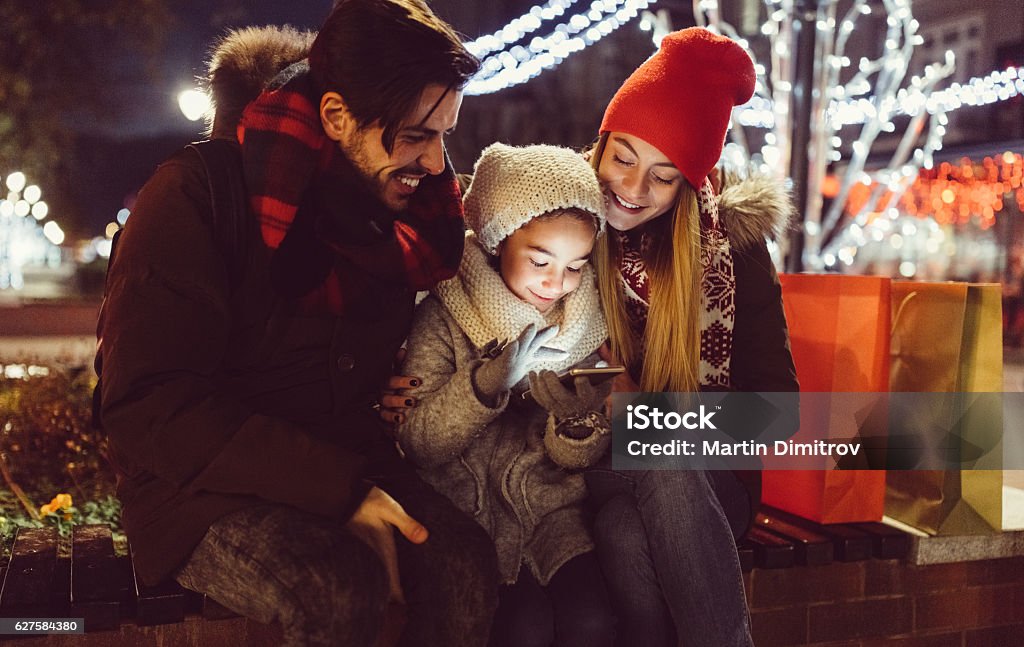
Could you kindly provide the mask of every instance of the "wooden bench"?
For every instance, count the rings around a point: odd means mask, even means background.
[[[19,644],[118,646],[129,644],[204,645],[227,645],[244,644],[250,647],[278,645],[282,639],[279,626],[261,624],[238,616],[209,597],[185,589],[173,581],[166,581],[157,586],[146,586],[136,576],[130,556],[116,556],[109,525],[83,525],[73,528],[70,558],[59,556],[59,539],[55,528],[18,530],[8,565],[0,570],[0,618],[83,618],[87,635],[56,635],[19,638]],[[396,606],[391,612],[380,646],[393,644],[401,627],[402,609]]]
[[[56,529],[20,529],[15,539],[10,562],[3,572],[0,593],[0,617],[51,617],[84,618],[87,636],[45,636],[21,639],[22,644],[73,645],[172,644],[178,645],[243,644],[254,646],[278,644],[281,639],[280,628],[244,620],[206,596],[191,592],[170,581],[154,587],[144,586],[135,575],[130,557],[116,557],[108,525],[86,525],[73,528],[70,558],[60,558]],[[910,536],[882,524],[872,523],[823,526],[764,506],[751,533],[737,545],[743,570],[780,569],[796,566],[822,566],[834,562],[902,558],[910,547]],[[402,626],[400,606],[391,612],[379,646],[394,645]]]
[[[821,566],[834,562],[854,562],[872,558],[883,559],[902,559],[908,554],[912,538],[902,531],[880,523],[866,523],[822,525],[763,505],[749,534],[737,546],[743,571],[748,572],[755,568],[767,569],[786,568],[794,566]]]
[[[0,617],[51,617],[84,618],[86,631],[97,638],[88,642],[95,645],[136,644],[150,642],[131,639],[130,634],[139,632],[160,635],[159,631],[146,632],[145,628],[186,622],[186,618],[226,619],[236,616],[212,600],[184,589],[172,581],[148,588],[136,578],[130,557],[116,557],[110,529],[107,525],[84,525],[73,528],[70,559],[59,557],[57,529],[19,529],[13,545],[11,558],[3,573],[3,584],[0,590]],[[27,644],[37,641],[49,644],[81,644],[83,636],[53,636],[21,639]],[[268,627],[267,645],[280,641],[280,632],[274,637]],[[202,644],[173,640],[167,644]]]

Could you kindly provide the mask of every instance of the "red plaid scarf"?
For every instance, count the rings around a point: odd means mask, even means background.
[[[404,213],[392,213],[372,194],[336,144],[323,131],[306,63],[302,61],[283,71],[267,89],[245,109],[238,128],[238,139],[242,146],[243,166],[252,210],[259,222],[263,242],[275,252],[271,264],[271,276],[276,287],[286,295],[299,298],[304,310],[340,314],[378,280],[401,284],[412,290],[425,290],[455,274],[461,258],[464,239],[464,221],[459,188],[449,161],[441,175],[424,177]]]

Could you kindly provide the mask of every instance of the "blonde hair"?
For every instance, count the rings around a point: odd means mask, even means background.
[[[649,222],[652,246],[644,258],[650,286],[649,296],[650,306],[642,339],[637,339],[629,322],[620,272],[619,248],[611,235],[600,237],[595,246],[593,258],[601,300],[608,327],[611,350],[635,375],[639,366],[640,387],[647,392],[666,391],[689,392],[699,390],[700,332],[700,224],[696,190],[682,179],[680,191],[674,208]],[[605,132],[594,147],[591,162],[596,172],[599,167],[608,136]]]

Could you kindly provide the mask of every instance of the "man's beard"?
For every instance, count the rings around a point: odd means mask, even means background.
[[[399,182],[395,176],[406,174],[416,176],[428,174],[426,170],[416,163],[388,172],[384,172],[374,168],[373,163],[365,152],[367,148],[366,140],[371,134],[360,133],[356,141],[346,144],[340,144],[343,153],[349,162],[367,191],[389,210],[396,213],[404,210],[407,206],[411,195],[404,196],[388,191],[388,185],[393,180]]]

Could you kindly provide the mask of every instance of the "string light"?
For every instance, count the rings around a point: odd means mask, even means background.
[[[470,95],[490,94],[527,81],[560,63],[571,55],[593,44],[639,15],[654,0],[595,0],[585,12],[576,14],[558,25],[544,37],[534,37],[527,46],[515,45],[509,49],[496,51],[483,59],[481,72],[466,85],[465,94]],[[509,39],[519,32],[517,28],[508,33]],[[510,41],[506,45],[522,40],[521,36]]]
[[[475,56],[482,58],[494,52],[499,52],[519,41],[525,36],[537,30],[546,22],[563,15],[565,10],[573,6],[579,0],[551,0],[542,6],[535,6],[528,12],[512,20],[502,29],[466,43],[467,49]]]
[[[934,275],[934,266],[912,256],[932,249],[950,253],[951,242],[923,235],[918,216],[906,216],[906,205],[922,200],[923,183],[934,171],[933,155],[941,149],[948,122],[947,114],[966,106],[987,105],[1024,94],[1024,66],[1001,70],[939,91],[939,83],[951,76],[955,68],[952,51],[941,61],[928,65],[920,76],[909,78],[908,71],[915,48],[924,43],[909,0],[879,0],[871,3],[883,10],[884,30],[880,55],[858,59],[845,49],[859,19],[873,12],[868,0],[851,0],[844,15],[837,14],[838,0],[821,0],[812,14],[793,13],[791,0],[765,0],[768,18],[759,31],[768,39],[769,65],[760,65],[756,53],[747,49],[755,64],[755,97],[734,111],[732,140],[739,150],[731,158],[742,157],[762,172],[783,178],[789,165],[792,92],[797,73],[790,51],[799,20],[813,20],[818,53],[810,86],[803,89],[812,95],[812,124],[807,189],[831,197],[831,203],[811,200],[804,212],[804,266],[812,270],[864,263],[858,252],[866,245],[881,243],[891,254],[904,255],[901,273]],[[953,221],[974,216],[981,232],[991,225],[1001,206],[992,195],[976,187],[967,193],[959,180],[956,190],[945,185],[937,194],[945,212],[920,217]],[[736,30],[722,19],[715,2],[694,2],[695,22],[730,37]],[[881,169],[865,172],[865,166],[881,133],[902,133]],[[768,128],[759,158],[747,148],[743,127]],[[829,163],[844,159],[844,140],[850,141],[843,176],[825,176]],[[860,126],[855,138],[840,137],[841,128]],[[909,123],[896,128],[900,116],[909,118]],[[891,227],[902,218],[911,218],[913,222]]]
[[[1007,100],[1019,95],[1024,95],[1024,66],[990,73],[983,77],[976,77],[964,84],[953,84],[950,88],[934,92],[927,96],[919,90],[904,89],[899,92],[890,112],[890,116],[912,116],[920,113],[923,107],[930,115],[941,111],[949,113],[965,106],[981,106]],[[878,114],[869,99],[850,99],[843,101],[831,101],[826,113],[830,124],[839,127],[862,124]],[[736,118],[741,125],[762,128],[774,128],[775,120],[771,101],[755,95],[750,101],[736,109]]]

